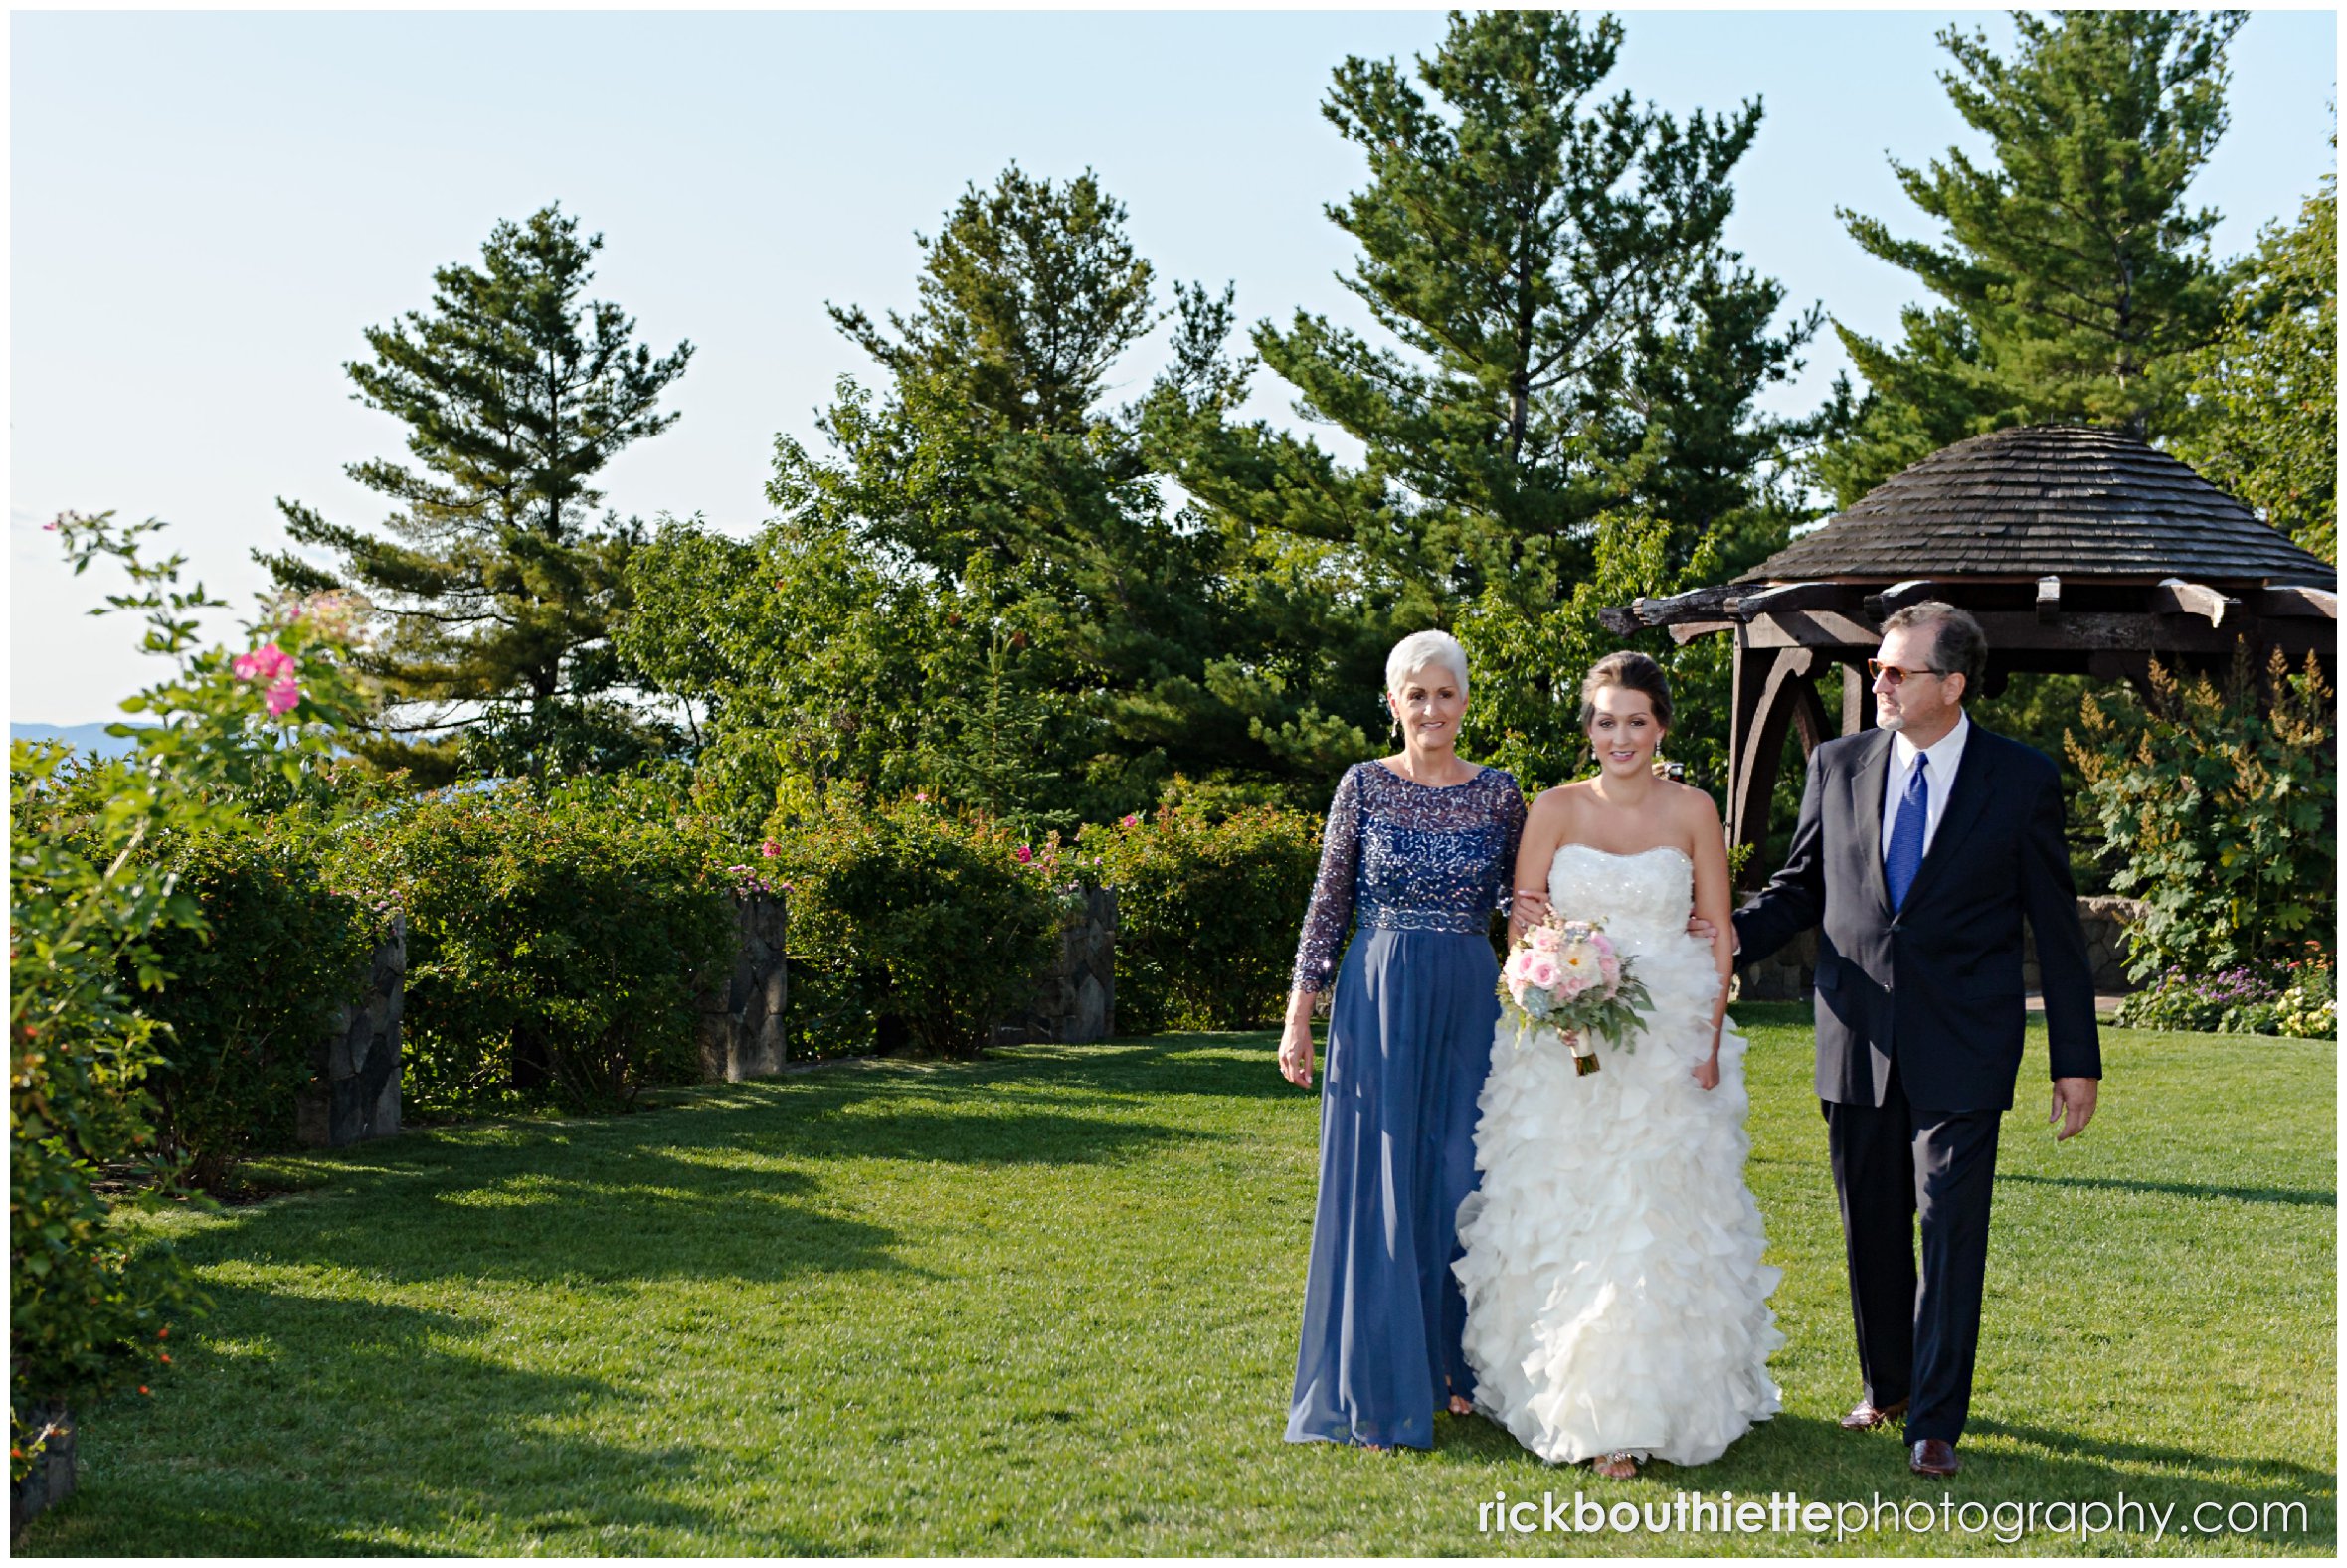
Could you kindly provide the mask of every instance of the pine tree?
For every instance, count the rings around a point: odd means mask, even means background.
[[[2207,254],[2216,211],[2187,206],[2185,192],[2227,126],[2225,51],[2244,14],[2118,10],[2013,14],[2018,43],[2010,61],[1991,50],[1984,33],[1947,28],[1937,36],[1954,65],[1938,75],[1959,114],[1992,142],[1994,161],[1982,166],[1955,147],[1922,169],[1892,161],[1904,193],[1945,231],[1938,244],[1896,237],[1882,221],[1841,209],[1847,229],[1867,252],[1911,272],[1945,304],[1902,314],[1903,342],[1888,347],[1835,323],[1869,390],[1861,400],[1842,387],[1838,421],[1816,472],[1841,505],[1943,444],[2013,424],[2055,420],[2110,424],[2146,439],[2171,435],[2183,421],[2192,357],[2222,330],[2228,278]]]
[[[1418,61],[1415,85],[1395,62],[1350,59],[1339,68],[1323,113],[1368,156],[1369,183],[1328,214],[1361,246],[1348,284],[1393,343],[1383,347],[1308,313],[1253,334],[1261,359],[1300,390],[1305,414],[1336,424],[1367,445],[1376,494],[1355,540],[1421,585],[1429,613],[1496,583],[1543,605],[1590,563],[1597,517],[1629,508],[1670,515],[1681,561],[1722,509],[1746,504],[1755,469],[1773,456],[1784,432],[1749,409],[1757,389],[1792,372],[1815,319],[1769,333],[1783,291],[1747,271],[1719,239],[1733,202],[1729,178],[1760,123],[1759,103],[1686,121],[1597,90],[1616,63],[1622,28],[1609,16],[1588,27],[1572,12],[1509,11],[1454,17],[1439,51]]]
[[[381,710],[360,749],[376,765],[408,769],[419,784],[442,784],[461,772],[544,773],[612,766],[642,750],[645,727],[613,693],[623,674],[610,642],[629,554],[644,537],[639,524],[597,515],[596,474],[626,445],[664,431],[679,417],[656,406],[693,353],[687,342],[662,359],[632,341],[633,323],[615,304],[584,299],[600,235],[581,241],[576,222],[552,205],[519,224],[501,220],[482,249],[481,264],[441,267],[431,308],[365,332],[374,359],[345,365],[359,401],[405,423],[412,465],[381,459],[347,465],[349,477],[397,505],[381,533],[331,522],[301,503],[279,499],[292,543],[339,558],[324,568],[292,550],[255,553],[282,588],[355,588],[370,602],[386,629],[360,666],[380,694]]]

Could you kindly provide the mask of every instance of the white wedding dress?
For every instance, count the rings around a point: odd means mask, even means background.
[[[1460,1207],[1458,1275],[1467,1301],[1464,1354],[1477,1379],[1476,1404],[1542,1458],[1560,1464],[1621,1452],[1693,1466],[1715,1459],[1750,1426],[1782,1408],[1766,1359],[1784,1341],[1766,1302],[1782,1271],[1763,1263],[1763,1223],[1742,1175],[1749,1146],[1742,1059],[1747,1044],[1730,1020],[1722,1030],[1718,1086],[1706,1092],[1691,1075],[1710,1050],[1710,1015],[1719,982],[1709,943],[1686,936],[1694,868],[1675,847],[1622,855],[1572,843],[1558,848],[1548,875],[1552,909],[1569,918],[1597,918],[1648,988],[1654,1007],[1632,1051],[1599,1037],[1600,1071],[1579,1077],[1561,1043],[1543,1031],[1517,1045],[1512,1020],[1502,1019],[1474,1141],[1481,1188]]]

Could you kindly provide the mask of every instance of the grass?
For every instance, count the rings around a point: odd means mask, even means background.
[[[1219,1553],[1223,1554],[2333,1552],[2336,1540],[2335,1046],[2107,1031],[2107,1096],[2088,1135],[2057,1148],[2032,1098],[2007,1122],[1967,1470],[1952,1485],[1908,1478],[1896,1433],[1842,1434],[1833,1421],[1859,1391],[1804,1010],[1750,1006],[1755,1188],[1785,1280],[1774,1301],[1789,1341],[1773,1362],[1787,1408],[1712,1466],[1613,1483],[1543,1466],[1484,1421],[1440,1418],[1433,1453],[1385,1455],[1281,1443],[1314,1188],[1315,1100],[1277,1080],[1269,1035],[1190,1036],[998,1053],[976,1065],[844,1064],[775,1082],[678,1093],[638,1116],[447,1128],[271,1167],[300,1191],[224,1213],[166,1220],[215,1301],[154,1390],[84,1412],[82,1491],[27,1530],[17,1550],[54,1555]],[[2177,1509],[2156,1545],[2147,1529],[2080,1539],[2058,1514],[2013,1542],[1933,1524],[1928,1533],[1479,1534],[1478,1503],[1579,1489],[1602,1504],[1796,1491],[1803,1500],[2011,1503],[2134,1499]],[[2304,1505],[2236,1533],[2176,1534],[2200,1502]]]

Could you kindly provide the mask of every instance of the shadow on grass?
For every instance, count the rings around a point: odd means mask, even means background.
[[[959,1097],[970,1071],[875,1073],[733,1086],[668,1109],[599,1120],[505,1123],[436,1130],[298,1162],[304,1178],[323,1172],[325,1186],[235,1210],[185,1248],[198,1261],[271,1253],[405,1283],[445,1279],[581,1285],[688,1278],[772,1282],[806,1274],[903,1270],[893,1229],[839,1212],[828,1166],[859,1159],[984,1166],[1075,1165],[1126,1158],[1174,1139],[1208,1135],[1126,1116],[1082,1116],[997,1095]]]
[[[2140,1194],[2302,1206],[2337,1207],[2336,1192],[2302,1189],[2217,1185],[2084,1176],[2051,1176],[1999,1171],[1997,1182],[2118,1191]]]
[[[701,1456],[672,1436],[651,1399],[589,1375],[514,1368],[485,1345],[497,1321],[386,1303],[211,1283],[214,1306],[180,1375],[241,1383],[238,1399],[115,1400],[92,1409],[85,1424],[105,1437],[76,1495],[29,1530],[17,1549],[42,1555],[196,1554],[211,1557],[322,1557],[446,1550],[471,1520],[497,1540],[521,1536],[556,1552],[657,1550],[653,1530],[719,1534],[726,1520],[676,1494],[695,1481]],[[587,1415],[616,1402],[638,1409],[640,1441],[621,1446],[577,1435]],[[265,1344],[265,1356],[228,1358],[205,1346]],[[812,1542],[777,1543],[781,1551],[820,1549]]]
[[[1084,1089],[1109,1094],[1158,1096],[1177,1095],[1266,1100],[1313,1097],[1318,1091],[1304,1091],[1281,1080],[1276,1064],[1277,1033],[1254,1031],[1223,1034],[1186,1033],[1122,1039],[1092,1045],[1011,1047],[989,1053],[985,1063],[1016,1068],[1019,1081]]]

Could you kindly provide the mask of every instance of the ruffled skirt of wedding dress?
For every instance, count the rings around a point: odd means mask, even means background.
[[[1647,952],[1617,929],[1656,1004],[1633,1053],[1599,1040],[1600,1072],[1580,1077],[1553,1036],[1529,1037],[1519,1050],[1512,1022],[1503,1020],[1482,1097],[1476,1146],[1482,1186],[1460,1208],[1458,1273],[1467,1303],[1464,1353],[1477,1378],[1476,1404],[1542,1458],[1562,1464],[1620,1451],[1692,1466],[1715,1459],[1749,1426],[1782,1408],[1765,1362],[1784,1339],[1766,1303],[1782,1272],[1762,1263],[1763,1225],[1742,1173],[1749,1146],[1742,1059],[1747,1044],[1730,1020],[1722,1032],[1719,1085],[1705,1092],[1690,1075],[1709,1047],[1709,1013],[1717,980],[1708,946],[1686,938],[1657,939]]]

